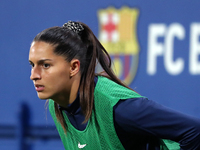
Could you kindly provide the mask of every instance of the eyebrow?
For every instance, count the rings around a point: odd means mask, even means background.
[[[50,59],[42,59],[37,62],[39,64],[46,62],[44,61],[54,61]],[[33,63],[30,59],[29,62],[29,63]]]

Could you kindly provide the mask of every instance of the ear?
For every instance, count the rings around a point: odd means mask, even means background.
[[[77,59],[73,59],[70,63],[70,77],[73,77],[74,76],[79,72],[80,68],[80,61]]]

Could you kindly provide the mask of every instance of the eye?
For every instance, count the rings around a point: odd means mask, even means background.
[[[32,68],[34,67],[34,64],[30,62],[31,63],[29,63]]]
[[[50,64],[44,63],[43,66],[46,70],[47,69],[50,67]]]

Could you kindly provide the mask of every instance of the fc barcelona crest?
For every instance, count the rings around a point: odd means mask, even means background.
[[[98,11],[99,27],[99,40],[110,55],[112,59],[113,63],[113,69],[118,77],[119,78],[127,84],[130,84],[133,80],[136,74],[138,66],[139,56],[139,46],[136,33],[137,29],[136,30],[137,21],[139,13],[138,9],[134,8],[122,7],[121,9],[117,9],[113,8],[109,7],[111,8],[103,9]]]

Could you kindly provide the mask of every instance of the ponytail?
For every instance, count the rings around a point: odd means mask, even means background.
[[[79,87],[80,97],[80,102],[81,108],[85,116],[85,118],[84,123],[88,121],[92,113],[92,111],[94,103],[94,86],[95,70],[97,53],[96,48],[96,44],[93,33],[92,32],[86,24],[81,23],[84,28],[84,30],[81,35],[81,38],[84,44],[86,44],[87,51],[86,54],[86,61],[83,72],[82,72],[81,76],[80,89]]]
[[[93,33],[88,26],[82,23],[80,23],[84,26],[84,31],[81,37],[82,37],[83,43],[87,45],[87,57],[89,61],[87,66],[86,64],[84,71],[83,70],[80,86],[80,100],[81,108],[85,116],[85,118],[84,122],[87,122],[91,116],[94,103],[94,83],[95,73],[95,69],[97,62],[98,61],[103,69],[104,71],[95,75],[107,77],[118,84],[119,84],[123,86],[132,90],[132,89],[127,86],[123,83],[117,77],[114,73],[111,67],[111,59],[108,53]]]

